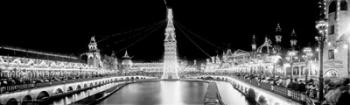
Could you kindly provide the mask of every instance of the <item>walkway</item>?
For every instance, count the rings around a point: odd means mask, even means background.
[[[226,82],[216,82],[218,87],[219,87],[218,89],[221,96],[222,101],[227,105],[249,105],[246,99],[245,100],[245,96],[241,94],[241,93],[234,89],[232,85]]]

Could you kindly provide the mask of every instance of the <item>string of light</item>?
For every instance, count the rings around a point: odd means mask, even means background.
[[[190,42],[194,44],[199,50],[207,56],[210,57],[210,55],[206,52],[196,43],[191,39],[187,33],[185,33],[185,30],[184,32],[182,28],[178,26],[179,25],[175,23],[177,22],[173,22],[176,24],[174,25],[178,27],[178,28],[184,35],[189,41],[190,39]]]
[[[129,41],[134,38],[137,37],[142,37],[139,35],[142,35],[147,32],[151,30],[155,27],[159,26],[159,24],[161,24],[165,22],[166,21],[162,21],[162,22],[155,25],[153,25],[149,27],[146,29],[144,29],[144,30],[137,33],[132,36],[125,38],[122,39],[117,41],[118,40],[116,40],[109,45],[106,45],[107,47],[108,48],[114,45],[125,42],[125,41]]]
[[[147,33],[143,36],[138,39],[134,42],[123,48],[118,51],[119,52],[125,50],[134,45],[143,40],[149,36],[154,32],[163,26],[165,24],[162,24],[152,30],[148,33]]]
[[[137,32],[142,30],[146,28],[152,27],[160,24],[164,22],[166,20],[163,20],[159,21],[149,25],[141,27],[127,31],[113,34],[109,36],[107,36],[97,41],[97,43],[99,43],[107,40],[113,37],[123,35],[134,32]]]
[[[209,41],[206,39],[195,33],[189,29],[187,28],[183,25],[178,22],[174,23],[181,27],[187,31],[191,34],[195,36],[208,44],[216,48],[217,49],[221,49],[222,51],[222,48]]]
[[[35,54],[42,55],[57,57],[72,59],[78,59],[77,57],[64,55],[49,53],[37,51],[32,50],[28,49],[17,48],[13,47],[5,46],[1,46],[0,48],[3,49],[9,50],[22,52]]]

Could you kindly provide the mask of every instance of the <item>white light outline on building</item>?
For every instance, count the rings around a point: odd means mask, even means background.
[[[168,12],[167,17],[167,26],[165,30],[164,50],[164,57],[163,74],[161,78],[162,79],[170,79],[169,77],[173,77],[171,79],[179,79],[178,72],[178,64],[177,49],[177,45],[174,25],[173,24],[173,13],[172,9],[168,8],[167,11]]]

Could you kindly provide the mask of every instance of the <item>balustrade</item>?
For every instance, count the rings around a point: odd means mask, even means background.
[[[285,87],[282,87],[280,86],[267,83],[261,82],[257,80],[253,79],[249,79],[249,77],[237,76],[238,75],[226,74],[228,75],[222,74],[213,73],[211,74],[203,74],[205,75],[209,75],[224,76],[228,76],[239,80],[252,85],[277,94],[282,96],[293,100],[298,102],[305,103],[306,101],[315,100],[317,99],[312,99],[303,93],[302,93],[298,91],[292,90]],[[216,79],[215,77],[214,79]]]

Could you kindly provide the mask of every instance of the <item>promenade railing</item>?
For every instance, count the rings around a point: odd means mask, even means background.
[[[297,91],[280,86],[267,83],[262,82],[255,79],[249,79],[241,76],[231,75],[233,74],[228,75],[222,74],[214,74],[215,75],[220,76],[228,76],[234,78],[235,78],[246,83],[248,83],[252,85],[263,89],[271,92],[282,96],[293,100],[299,102],[304,103],[309,102],[313,100],[317,100],[318,99],[308,97],[304,92]],[[209,74],[210,75],[212,75],[214,75],[213,74]]]

